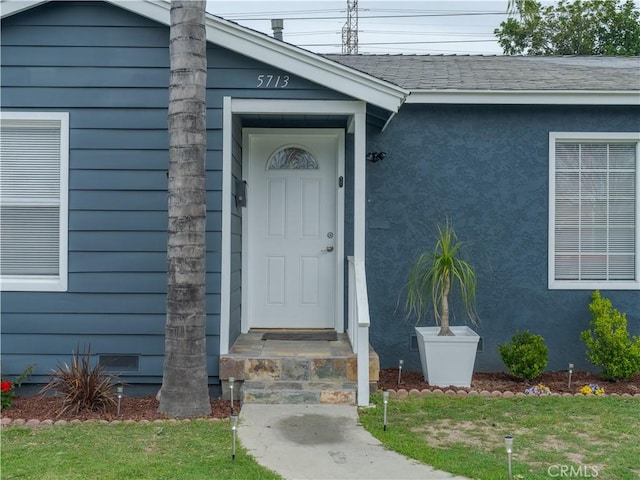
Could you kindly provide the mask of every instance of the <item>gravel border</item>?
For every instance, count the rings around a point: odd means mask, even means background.
[[[461,390],[456,391],[452,390],[432,389],[424,389],[422,390],[412,389],[408,391],[405,389],[393,390],[395,389],[389,389],[390,398],[401,399],[411,396],[421,397],[427,395],[441,395],[461,397],[473,396],[490,397],[527,397],[536,395],[527,395],[521,391],[516,393],[508,391],[507,392],[495,391],[490,392],[486,390],[479,391],[473,390],[469,391]],[[640,393],[632,394],[627,393],[621,394],[614,393],[612,394],[590,395],[586,395],[579,393],[572,394],[570,393],[552,393],[547,396],[580,397],[613,397],[640,398]]]
[[[142,424],[185,423],[202,420],[212,422],[216,422],[226,420],[221,418],[215,418],[173,419],[140,420],[114,420],[110,421],[97,419],[81,420],[77,419],[71,420],[55,420],[48,419],[44,420],[32,419],[28,420],[22,419],[13,419],[3,416],[0,420],[0,427],[17,426],[31,427],[48,426],[53,426],[74,425],[95,423],[108,425],[129,424]]]

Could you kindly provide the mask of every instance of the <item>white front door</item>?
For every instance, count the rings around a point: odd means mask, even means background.
[[[243,215],[246,230],[242,233],[245,239],[243,287],[247,289],[243,308],[250,328],[336,328],[336,303],[338,254],[342,249],[337,220],[339,179],[337,175],[343,148],[343,133],[337,130],[265,129],[245,131],[244,170],[247,183],[247,207]]]

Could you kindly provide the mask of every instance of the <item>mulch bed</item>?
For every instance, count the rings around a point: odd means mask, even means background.
[[[116,409],[105,411],[93,411],[85,410],[78,413],[68,413],[58,416],[61,405],[61,400],[54,397],[42,397],[38,396],[22,397],[17,396],[14,400],[11,408],[2,411],[0,417],[5,418],[31,420],[51,420],[55,421],[62,420],[70,421],[75,420],[86,421],[91,420],[122,421],[127,420],[140,421],[144,420],[151,421],[166,419],[164,415],[158,413],[158,402],[154,396],[140,397],[122,397],[119,416]],[[212,414],[205,418],[216,419],[229,418],[231,411],[231,405],[229,400],[215,399],[211,401]],[[240,402],[234,401],[234,412],[239,412]]]
[[[605,389],[605,394],[621,394],[640,395],[640,374],[625,382],[612,382],[602,379],[596,374],[583,371],[575,371],[572,375],[571,389],[568,385],[568,372],[548,372],[531,382],[520,381],[507,373],[474,373],[471,388],[450,387],[446,388],[430,386],[425,382],[421,372],[402,370],[401,383],[398,385],[398,368],[381,369],[378,385],[380,390],[409,391],[436,390],[505,392],[520,393],[531,386],[541,383],[550,388],[552,393],[567,393],[576,394],[582,385],[597,384]],[[3,423],[7,423],[9,419],[37,420],[42,421],[46,420],[85,421],[89,420],[120,421],[152,421],[166,419],[163,415],[158,413],[158,402],[154,396],[142,397],[125,397],[121,400],[120,415],[114,410],[104,412],[98,411],[85,411],[75,414],[68,413],[58,417],[61,400],[54,397],[42,397],[38,396],[22,397],[18,396],[14,400],[11,408],[3,410],[0,414]],[[230,401],[219,399],[211,400],[212,413],[206,418],[215,419],[228,418],[231,413]],[[241,405],[236,401],[233,408],[237,413]]]

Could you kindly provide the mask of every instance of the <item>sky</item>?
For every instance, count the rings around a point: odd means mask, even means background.
[[[358,53],[379,54],[503,54],[493,32],[507,17],[507,0],[450,0],[446,1],[426,0],[358,0]],[[311,51],[321,53],[341,53],[342,29],[347,19],[347,0],[288,0],[278,1],[224,0],[208,0],[207,11],[245,26],[272,35],[271,19],[280,18],[284,20],[283,40]]]

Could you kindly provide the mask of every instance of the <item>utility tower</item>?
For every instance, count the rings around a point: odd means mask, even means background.
[[[347,0],[347,19],[345,24],[342,29],[342,54],[358,54],[358,0]]]

